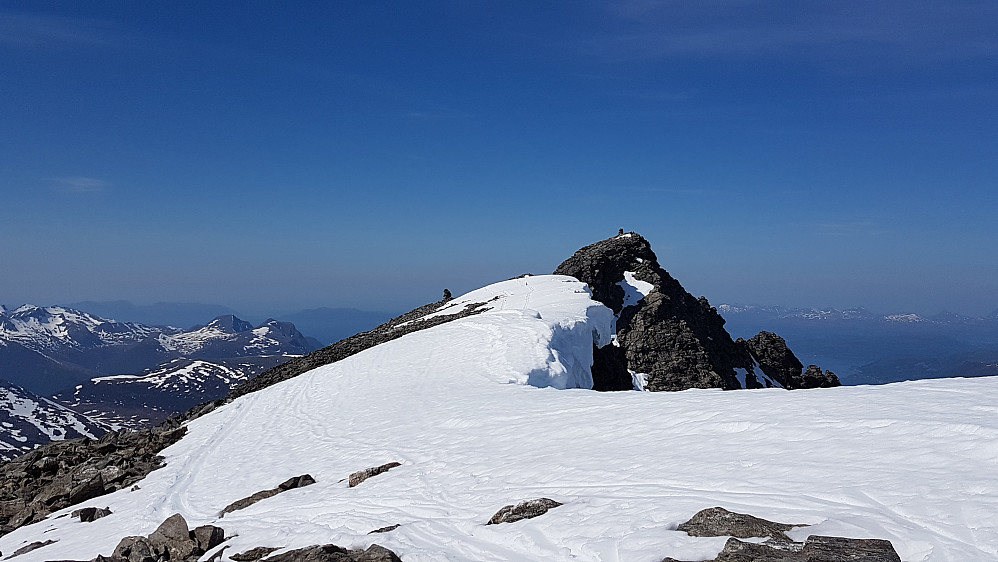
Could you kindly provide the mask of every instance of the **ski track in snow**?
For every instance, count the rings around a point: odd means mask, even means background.
[[[151,533],[169,514],[182,513],[192,527],[210,522],[226,529],[230,555],[258,546],[300,547],[331,542],[352,549],[379,543],[397,552],[405,562],[528,561],[657,562],[667,555],[682,560],[713,559],[726,538],[694,538],[674,529],[698,510],[715,505],[776,521],[812,525],[789,532],[798,541],[812,534],[889,539],[906,562],[998,560],[998,422],[992,404],[998,388],[998,377],[921,381],[874,387],[846,387],[789,392],[782,390],[593,393],[582,389],[536,388],[527,381],[572,387],[571,365],[591,361],[593,330],[607,344],[613,313],[591,301],[579,283],[553,275],[497,283],[454,301],[481,302],[505,294],[491,311],[416,332],[240,399],[190,423],[188,436],[166,450],[167,465],[140,482],[141,490],[117,492],[82,504],[112,507],[113,515],[86,524],[56,515],[0,538],[4,554],[32,541],[57,538],[59,542],[16,558],[20,562],[108,555],[123,536]],[[501,506],[546,496],[565,504],[536,519],[492,526],[483,525]],[[218,519],[218,512],[229,503],[308,472],[318,483],[278,495]],[[344,480],[352,472],[394,461],[403,464],[352,489]],[[401,528],[386,534],[368,535],[369,530],[401,523]]]

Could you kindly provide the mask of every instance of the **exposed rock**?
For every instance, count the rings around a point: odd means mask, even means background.
[[[271,553],[281,549],[282,547],[256,547],[242,553],[233,554],[229,558],[236,562],[252,562],[263,558]]]
[[[223,529],[219,527],[211,525],[203,525],[194,529],[192,532],[193,537],[202,551],[206,552],[224,542],[225,538]]]
[[[860,562],[901,562],[900,558],[890,541],[881,539],[857,539],[821,536],[814,535],[807,538],[801,553],[805,562],[837,562],[841,561]]]
[[[809,365],[803,374],[800,388],[823,388],[841,386],[841,383],[837,376],[831,371],[824,371],[816,365]]]
[[[853,539],[837,537],[825,537],[816,535],[808,537],[804,543],[793,543],[786,545],[765,543],[761,544],[742,541],[735,538],[729,539],[717,557],[708,562],[902,562],[889,541],[877,539]],[[680,562],[672,558],[666,558],[661,562]]]
[[[521,502],[515,505],[509,505],[502,508],[488,521],[487,525],[503,523],[509,523],[526,519],[537,517],[544,514],[551,509],[564,504],[548,498],[540,498]]]
[[[678,530],[699,537],[732,536],[713,562],[902,562],[889,541],[878,539],[856,539],[811,535],[802,543],[792,541],[784,532],[803,525],[776,523],[749,515],[734,513],[718,507],[701,510],[688,521],[678,526]],[[737,539],[757,538],[768,537],[764,543],[745,542]],[[661,562],[679,562],[672,558],[666,558]]]
[[[115,561],[130,562],[158,562],[162,561],[181,562],[196,562],[201,555],[225,541],[223,529],[210,525],[200,526],[193,531],[189,530],[186,520],[178,513],[166,519],[149,537],[135,536],[125,537],[120,541],[109,560]],[[109,559],[99,556],[94,562]]]
[[[743,344],[759,365],[764,374],[771,378],[787,389],[793,389],[800,378],[804,366],[787,346],[785,339],[772,332],[763,331],[748,340],[738,339],[739,343]]]
[[[746,351],[736,344],[724,329],[724,321],[706,299],[693,297],[660,265],[647,240],[634,233],[626,233],[582,248],[557,268],[555,274],[572,276],[588,284],[595,300],[604,303],[618,315],[616,338],[625,351],[626,367],[633,371],[647,374],[646,389],[655,391],[680,390],[691,388],[742,388],[733,369],[738,368],[751,369],[752,362]],[[634,281],[651,284],[651,290],[635,302],[635,289],[630,288],[631,300],[624,288],[630,285],[625,276],[628,271]],[[594,371],[594,380],[601,375]]]
[[[392,462],[380,466],[367,469],[353,473],[349,476],[349,487],[355,487],[367,479],[374,476],[379,475],[395,467],[401,466],[401,464],[397,462]]]
[[[103,517],[110,515],[113,512],[107,507],[103,508],[91,507],[86,507],[78,510],[74,510],[71,514],[71,517],[79,517],[81,522],[91,522]]]
[[[373,545],[365,550],[349,550],[331,544],[298,549],[267,558],[267,562],[402,562],[395,553],[378,545]]]
[[[236,501],[225,507],[219,514],[220,517],[227,513],[246,508],[262,500],[276,495],[285,491],[310,485],[316,482],[310,475],[305,474],[300,476],[290,478],[275,488],[257,492],[250,496]]]
[[[373,534],[384,533],[392,531],[400,527],[399,523],[390,526],[382,527],[371,531],[367,534]]]
[[[177,422],[170,422],[153,429],[134,432],[110,432],[98,440],[84,439],[57,441],[36,449],[0,466],[0,523],[0,536],[21,526],[38,521],[50,513],[83,501],[130,486],[161,466],[163,458],[157,453],[181,438],[187,430]]]
[[[56,540],[47,540],[45,541],[39,541],[33,542],[27,545],[16,550],[9,556],[5,558],[6,561],[20,555],[28,553],[43,547],[57,542]]]
[[[792,542],[784,532],[800,525],[776,523],[749,515],[731,512],[721,507],[714,507],[699,511],[686,522],[679,525],[677,530],[685,532],[691,536],[702,537],[729,536],[740,538],[768,537],[777,541]]]
[[[838,386],[841,384],[836,376],[830,372],[824,372],[815,365],[809,366],[806,372],[802,372],[804,366],[787,346],[783,338],[772,332],[762,331],[751,339],[745,340],[739,339],[737,343],[743,346],[759,364],[764,374],[777,382],[786,389],[797,389]]]

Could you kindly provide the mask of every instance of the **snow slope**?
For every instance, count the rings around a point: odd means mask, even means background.
[[[120,491],[84,504],[111,508],[113,515],[85,524],[59,514],[0,538],[0,551],[7,553],[32,541],[58,540],[16,560],[86,559],[109,553],[124,535],[147,535],[172,513],[182,513],[192,526],[213,522],[232,536],[223,558],[256,546],[298,547],[331,542],[350,548],[382,543],[407,561],[557,561],[656,562],[667,556],[683,560],[712,559],[726,539],[694,538],[673,529],[698,510],[715,505],[777,521],[813,525],[790,533],[796,539],[815,534],[891,539],[904,561],[998,561],[998,407],[994,406],[998,378],[920,381],[875,387],[845,387],[788,392],[783,390],[594,393],[585,389],[593,341],[609,342],[612,312],[591,300],[584,285],[568,277],[544,276],[504,281],[449,302],[447,308],[489,300],[489,311],[404,336],[235,401],[190,423],[188,436],[166,450],[167,466],[150,474],[136,491]],[[537,519],[492,526],[483,525],[502,505],[545,496],[565,503]],[[219,519],[216,515],[226,504],[306,472],[318,483],[273,497]],[[395,460],[403,465],[351,489],[344,480],[351,472]],[[368,535],[369,530],[400,523],[391,533]]]
[[[0,461],[8,460],[34,448],[39,445],[52,441],[82,437],[98,437],[106,432],[107,428],[92,420],[50,400],[39,397],[15,385],[0,380]]]

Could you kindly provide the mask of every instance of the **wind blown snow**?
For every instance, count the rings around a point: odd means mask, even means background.
[[[58,540],[17,560],[85,559],[110,554],[122,536],[148,534],[172,513],[181,513],[192,526],[214,523],[233,536],[221,558],[259,546],[295,548],[332,542],[351,549],[379,543],[397,552],[405,562],[539,560],[657,562],[667,555],[685,561],[715,557],[726,538],[692,538],[674,528],[702,508],[717,506],[777,521],[812,525],[789,533],[798,540],[812,534],[890,539],[904,561],[998,560],[998,435],[997,378],[919,381],[878,387],[845,387],[788,392],[783,390],[594,393],[584,389],[594,341],[609,342],[612,312],[591,300],[584,285],[568,277],[540,276],[502,282],[458,298],[453,304],[490,301],[488,311],[405,336],[240,399],[190,423],[188,436],[166,450],[167,465],[148,476],[136,491],[120,491],[83,504],[111,508],[113,515],[85,524],[59,514],[0,538],[0,550],[6,553],[35,540]],[[483,525],[501,506],[545,496],[566,504],[535,519],[494,526]],[[284,493],[218,519],[225,505],[305,472],[318,484]],[[351,489],[341,480],[352,472],[396,460],[403,465]],[[372,529],[400,523],[391,533],[367,535]]]

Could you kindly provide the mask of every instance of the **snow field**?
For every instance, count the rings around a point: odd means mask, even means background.
[[[16,560],[86,559],[111,552],[122,536],[151,533],[167,516],[181,512],[192,527],[213,522],[227,530],[227,556],[257,546],[299,547],[330,542],[352,548],[377,543],[396,551],[404,561],[550,561],[657,562],[667,555],[684,561],[714,558],[725,538],[692,538],[674,528],[702,508],[717,506],[777,521],[813,525],[789,533],[798,540],[812,534],[891,539],[904,561],[998,560],[998,407],[994,407],[998,378],[930,380],[875,387],[846,387],[789,392],[782,390],[594,393],[583,389],[593,339],[609,342],[612,312],[591,300],[583,284],[567,277],[541,276],[498,283],[450,302],[448,307],[489,300],[492,310],[403,337],[238,400],[190,423],[188,436],[166,450],[168,465],[147,477],[136,491],[121,491],[83,504],[111,508],[114,515],[86,524],[58,515],[0,538],[4,554],[34,540],[59,540]],[[535,519],[493,526],[483,525],[501,506],[544,496],[566,503]],[[217,513],[228,503],[308,472],[318,483],[280,494],[218,520]],[[351,472],[393,461],[403,465],[350,489],[344,480]],[[369,530],[400,523],[391,533],[368,535]]]

